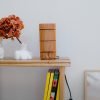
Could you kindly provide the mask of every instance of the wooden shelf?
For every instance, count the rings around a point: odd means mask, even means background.
[[[42,60],[38,59],[26,60],[16,60],[12,59],[14,60],[11,59],[7,60],[9,59],[0,60],[0,66],[7,66],[7,67],[11,66],[24,67],[44,67],[53,66],[51,67],[63,66],[68,67],[69,63],[70,65],[70,60],[67,58],[63,59],[59,59],[53,60]]]
[[[64,79],[65,67],[68,67],[70,64],[70,59],[66,58],[62,59],[64,58],[60,59],[52,60],[42,60],[38,59],[26,60],[21,60],[7,59],[0,60],[0,67],[50,67],[48,66],[53,67],[59,67],[60,73],[60,95],[59,93],[60,97],[59,100],[64,100]]]

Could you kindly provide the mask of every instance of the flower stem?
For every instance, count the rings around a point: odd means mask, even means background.
[[[17,41],[18,40],[21,45],[23,43],[19,40],[20,39],[16,37]]]

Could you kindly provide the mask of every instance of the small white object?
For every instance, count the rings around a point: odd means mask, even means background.
[[[3,59],[4,57],[4,47],[3,49],[2,44],[0,44],[0,59]]]
[[[21,59],[25,60],[28,59],[32,59],[32,56],[31,51],[30,53],[27,49],[27,45],[23,43],[21,46],[21,49],[16,51],[15,54],[15,59]]]

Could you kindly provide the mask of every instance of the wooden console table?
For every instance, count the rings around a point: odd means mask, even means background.
[[[7,60],[9,59],[1,60],[0,61],[0,67],[15,67],[13,66],[20,67],[42,67],[40,68],[47,67],[59,67],[60,71],[60,100],[64,100],[64,79],[65,67],[68,67],[70,63],[70,61],[67,57],[66,59],[62,59],[52,60],[42,60],[38,59],[26,60],[9,60],[11,59]]]

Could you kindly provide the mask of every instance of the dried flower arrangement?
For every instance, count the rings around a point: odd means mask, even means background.
[[[14,36],[19,42],[20,44],[21,42],[19,39],[20,33],[21,35],[21,31],[24,27],[24,24],[23,23],[19,17],[14,15],[10,15],[7,17],[3,17],[5,18],[0,19],[0,37],[2,37],[4,39],[12,38],[10,39],[14,40]]]

